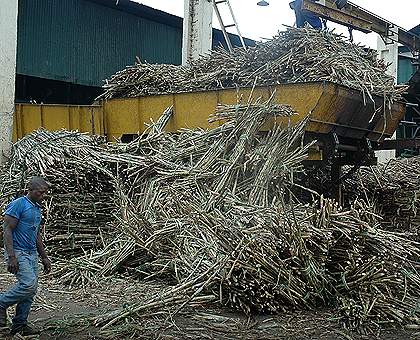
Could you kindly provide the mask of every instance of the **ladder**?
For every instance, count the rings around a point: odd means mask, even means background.
[[[243,48],[246,49],[246,45],[245,44],[242,36],[240,32],[239,27],[237,23],[231,6],[229,0],[212,0],[214,9],[220,25],[226,42],[230,52],[232,52],[233,48],[230,39],[226,30],[226,28],[235,26],[239,37]],[[217,5],[222,3],[226,3],[227,4],[232,18],[234,23],[233,24],[225,25],[224,24],[222,19],[218,8]]]

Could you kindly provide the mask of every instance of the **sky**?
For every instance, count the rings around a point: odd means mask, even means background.
[[[242,36],[248,38],[258,41],[273,37],[278,31],[282,31],[287,28],[283,25],[293,26],[295,20],[294,13],[289,6],[289,0],[267,0],[270,6],[257,6],[258,0],[229,0]],[[420,24],[420,0],[401,0],[395,1],[373,0],[366,1],[358,0],[352,0],[353,3],[400,27],[409,30]],[[156,9],[164,11],[168,13],[182,17],[184,16],[184,0],[135,0],[135,1]],[[354,42],[373,48],[377,47],[377,34],[372,32],[367,34],[357,31],[353,31]],[[232,23],[227,5],[223,3],[219,5],[223,21],[225,25]],[[337,33],[342,33],[347,39],[349,36],[348,29],[343,26],[329,22],[327,25],[329,29],[333,29]],[[213,19],[213,27],[219,28],[218,20],[214,14]],[[231,33],[236,33],[235,27],[226,29]]]

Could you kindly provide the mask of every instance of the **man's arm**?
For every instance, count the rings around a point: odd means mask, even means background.
[[[36,239],[36,244],[38,253],[40,256],[41,257],[44,268],[44,273],[47,274],[51,271],[51,263],[49,260],[44,247],[40,233],[38,228],[38,231]]]
[[[6,214],[4,220],[4,244],[9,258],[8,261],[8,266],[7,268],[10,273],[15,274],[19,271],[19,263],[15,255],[13,245],[13,235],[12,233],[18,223],[18,219]]]

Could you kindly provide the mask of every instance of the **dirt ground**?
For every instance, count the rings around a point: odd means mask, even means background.
[[[72,288],[59,285],[50,279],[41,278],[38,293],[29,317],[30,324],[42,330],[41,335],[33,338],[40,339],[194,339],[316,339],[324,340],[343,339],[351,340],[372,339],[389,339],[393,340],[420,339],[420,330],[412,326],[410,330],[397,326],[391,327],[366,335],[355,333],[345,329],[328,311],[314,311],[280,315],[255,315],[249,318],[244,314],[216,306],[210,307],[198,307],[184,311],[169,319],[167,311],[150,314],[140,321],[132,320],[117,331],[111,328],[102,330],[93,326],[91,321],[101,314],[114,310],[151,292],[163,289],[163,283],[153,282],[142,283],[117,279],[109,280],[96,287]],[[0,293],[10,288],[16,283],[14,276],[7,272],[2,254],[0,257]],[[11,336],[8,327],[0,329],[0,339],[20,338]],[[10,324],[14,311],[9,307],[8,314]]]

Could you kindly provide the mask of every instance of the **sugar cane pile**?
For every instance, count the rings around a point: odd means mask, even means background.
[[[350,201],[360,197],[370,204],[371,206],[375,206],[382,219],[381,223],[382,227],[391,230],[408,231],[418,236],[420,233],[420,216],[418,216],[418,212],[420,205],[420,158],[416,156],[409,158],[403,158],[391,159],[386,163],[381,163],[376,166],[362,167],[350,178],[345,181],[343,186],[344,194],[348,197]]]
[[[343,210],[332,201],[314,195],[313,204],[302,204],[292,193],[294,173],[299,172],[309,146],[301,143],[306,119],[293,126],[276,126],[265,134],[258,133],[269,118],[294,115],[294,111],[288,105],[274,105],[272,96],[267,102],[249,100],[234,106],[220,105],[210,120],[215,121],[223,119],[225,123],[210,130],[183,130],[176,134],[166,133],[163,129],[172,114],[171,107],[143,134],[129,144],[116,143],[102,146],[99,138],[75,132],[38,130],[14,145],[10,170],[3,176],[1,192],[16,196],[22,191],[22,180],[34,175],[45,176],[52,185],[51,198],[48,202],[45,231],[55,235],[47,239],[48,250],[59,247],[59,225],[55,223],[54,212],[62,208],[61,194],[74,195],[74,202],[82,195],[105,195],[98,198],[114,210],[98,225],[91,225],[102,237],[94,247],[78,256],[67,256],[55,250],[53,277],[71,286],[93,284],[102,277],[117,275],[145,280],[157,278],[168,282],[168,288],[157,295],[148,295],[126,303],[122,309],[95,317],[92,321],[106,333],[111,328],[115,337],[124,323],[133,322],[159,309],[176,313],[185,307],[212,302],[251,313],[255,312],[276,313],[297,309],[332,308],[348,329],[375,330],[383,322],[420,323],[417,307],[420,279],[418,272],[420,245],[410,239],[409,235],[383,230],[375,216],[360,199],[353,202],[351,209]],[[74,209],[73,222],[87,228],[89,223],[84,212]],[[70,225],[62,220],[62,235],[67,235]],[[99,233],[105,222],[109,228]]]
[[[39,175],[43,177],[52,184],[52,194],[45,204],[44,217],[49,222],[44,227],[45,238],[51,245],[49,253],[66,255],[83,253],[83,249],[88,250],[103,241],[101,232],[108,232],[108,223],[112,218],[112,211],[116,209],[113,198],[114,192],[107,169],[96,170],[101,166],[101,157],[99,145],[105,141],[104,136],[90,136],[85,133],[63,131],[51,132],[41,128],[13,144],[11,163],[10,168],[3,172],[1,183],[1,199],[0,203],[3,211],[9,202],[26,193],[26,183],[29,176]]]
[[[163,64],[152,64],[139,62],[134,65],[129,66],[108,78],[103,86],[104,92],[96,100],[124,97],[133,97],[156,94],[238,87],[250,87],[254,85],[272,85],[284,83],[319,81],[332,81],[362,91],[366,99],[374,94],[391,101],[398,99],[406,89],[405,85],[394,85],[394,78],[384,72],[389,66],[383,59],[377,59],[377,51],[367,50],[362,47],[345,41],[342,36],[332,32],[315,30],[308,28],[291,28],[264,42],[258,42],[256,47],[245,49],[238,47],[231,53],[220,47],[197,60],[191,62],[186,66],[178,66]]]

